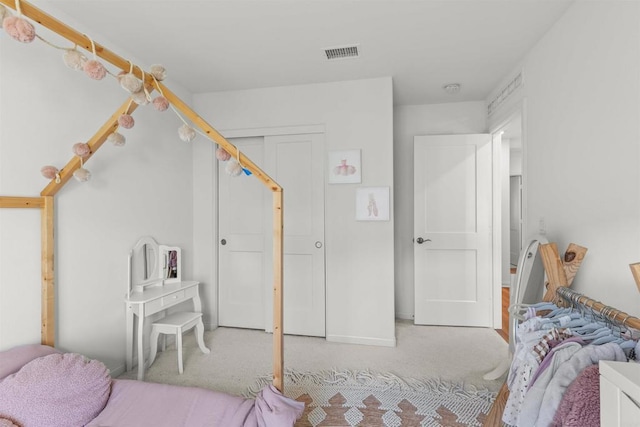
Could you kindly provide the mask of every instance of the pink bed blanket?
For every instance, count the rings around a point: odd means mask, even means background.
[[[273,386],[267,386],[252,400],[206,389],[127,380],[112,380],[106,368],[101,362],[73,353],[62,353],[50,347],[35,345],[14,348],[0,353],[0,417],[1,425],[25,427],[157,427],[278,427],[293,426],[304,410],[304,404],[284,396]]]
[[[178,427],[223,426],[228,427],[277,427],[292,426],[303,411],[304,404],[285,397],[272,386],[265,387],[254,399],[247,399],[201,388],[141,382],[132,380],[116,380],[112,382],[111,394],[105,408],[87,427],[111,426],[126,427],[157,426]]]

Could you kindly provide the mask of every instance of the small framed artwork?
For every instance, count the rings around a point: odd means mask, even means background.
[[[361,159],[360,150],[344,150],[340,151],[330,151],[328,160],[329,170],[329,184],[361,183]]]
[[[163,245],[159,245],[161,274],[161,277],[166,283],[181,282],[181,248]]]
[[[356,220],[361,221],[388,221],[390,218],[390,207],[389,205],[390,191],[389,187],[362,187],[357,189],[356,194]]]

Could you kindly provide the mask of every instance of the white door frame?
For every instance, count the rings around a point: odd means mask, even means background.
[[[233,129],[219,130],[219,132],[226,139],[252,137],[259,137],[281,135],[287,135],[325,133],[325,124],[319,124],[317,125],[284,126],[270,127]],[[218,182],[217,178],[218,174],[219,162],[214,160],[214,167],[212,173],[215,180],[214,188],[216,193],[213,202],[213,212],[215,216],[215,227],[213,227],[213,255],[214,259],[211,265],[215,265],[215,272],[212,271],[212,278],[214,278],[214,291],[215,299],[213,309],[214,313],[211,320],[212,326],[215,330],[219,325],[218,310],[219,300],[219,287],[218,280],[219,264],[218,266],[219,258],[218,245],[220,240],[219,221],[219,211]],[[328,313],[326,306],[326,292],[325,295],[325,309]],[[215,152],[217,145],[213,143]],[[214,155],[213,159],[216,160]]]
[[[492,255],[493,261],[493,281],[494,285],[493,294],[493,309],[494,317],[493,321],[495,329],[501,329],[502,319],[502,227],[502,181],[501,177],[502,165],[501,147],[499,145],[500,138],[493,137],[500,133],[513,118],[519,114],[521,118],[522,156],[522,231],[526,230],[527,220],[527,187],[526,183],[527,173],[527,143],[526,124],[527,120],[526,111],[526,98],[524,98],[512,108],[506,111],[499,117],[490,122],[489,132],[492,136],[493,160],[493,182],[492,186],[493,200],[493,251]]]

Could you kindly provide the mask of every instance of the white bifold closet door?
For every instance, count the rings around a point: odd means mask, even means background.
[[[231,141],[284,188],[284,333],[325,337],[324,172],[324,136],[320,134],[304,134],[235,139]],[[230,177],[225,171],[225,164],[220,164],[219,175],[219,325],[224,326],[271,330],[273,309],[272,294],[273,276],[272,253],[273,248],[272,231],[272,193],[253,176]]]
[[[415,276],[415,324],[492,327],[492,235],[491,231],[492,215],[492,200],[491,137],[485,134],[451,135],[415,136],[414,141],[414,254]]]

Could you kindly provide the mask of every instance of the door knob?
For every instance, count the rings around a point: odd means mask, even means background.
[[[422,244],[422,243],[431,241],[431,239],[423,239],[422,237],[418,237],[416,240],[416,241],[418,244]]]
[[[322,248],[322,242],[318,241],[315,242],[315,247],[319,249],[320,248]]]
[[[226,245],[227,242],[226,239],[222,239],[220,243],[223,245]]]

